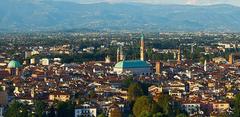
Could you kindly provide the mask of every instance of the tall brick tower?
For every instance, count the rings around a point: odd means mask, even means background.
[[[141,45],[140,50],[140,60],[144,61],[145,59],[145,53],[144,40],[144,34],[142,32],[140,44]]]
[[[229,64],[233,64],[233,56],[232,52],[229,56],[229,62],[228,60]]]
[[[181,64],[181,49],[179,47],[178,52],[178,58],[177,63],[180,64]]]

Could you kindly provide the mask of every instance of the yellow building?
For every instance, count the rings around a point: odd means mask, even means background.
[[[213,105],[213,110],[215,110],[219,111],[219,112],[228,110],[230,107],[229,103],[225,102],[217,102],[213,103],[212,107]]]
[[[208,88],[212,88],[216,85],[215,84],[214,82],[208,82]]]
[[[216,57],[212,59],[214,63],[218,63],[216,64],[222,63],[226,63],[227,61],[225,58],[221,57]]]
[[[55,92],[50,94],[49,95],[49,100],[54,101],[65,101],[63,102],[70,100],[70,95],[64,92]]]
[[[235,98],[234,97],[234,94],[232,92],[228,92],[226,95],[226,98],[231,99]]]

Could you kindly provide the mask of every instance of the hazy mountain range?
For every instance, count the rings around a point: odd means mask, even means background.
[[[111,4],[109,3],[83,4],[79,4],[71,2],[50,1],[28,0],[2,0],[0,4],[0,31],[50,31],[61,30],[88,29],[92,30],[128,31],[221,31],[240,32],[240,7],[228,5],[197,6],[181,5],[152,5],[148,4],[126,3]]]

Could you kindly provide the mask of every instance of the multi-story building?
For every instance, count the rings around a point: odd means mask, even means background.
[[[97,117],[97,108],[90,104],[84,103],[86,104],[83,104],[80,106],[76,108],[75,109],[75,115],[73,116],[78,117]]]

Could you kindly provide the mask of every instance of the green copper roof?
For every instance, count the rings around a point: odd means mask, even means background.
[[[143,68],[149,67],[153,66],[149,63],[145,61],[137,60],[123,60],[125,61],[118,62],[115,66],[115,68]]]
[[[21,67],[21,64],[17,61],[14,60],[10,61],[7,67],[10,68],[17,68]]]

